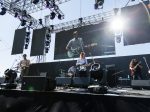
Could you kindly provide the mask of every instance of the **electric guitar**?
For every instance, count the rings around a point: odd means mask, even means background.
[[[69,50],[67,52],[68,57],[71,58],[75,56],[79,55],[82,50],[81,47],[77,46],[76,48],[72,48]],[[94,43],[90,44],[83,46],[84,48],[88,48],[92,47],[97,46],[97,43]]]

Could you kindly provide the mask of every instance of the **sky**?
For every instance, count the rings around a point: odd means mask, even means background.
[[[14,37],[15,30],[19,27],[20,23],[20,21],[19,20],[8,13],[7,12],[4,16],[0,16],[0,76],[3,76],[6,69],[9,69],[16,66],[22,58],[22,54],[15,55],[11,55],[12,46]],[[113,10],[113,8],[120,8],[125,6],[129,0],[105,0],[104,2],[103,9],[101,9],[95,10],[94,7],[95,0],[71,0],[67,2],[59,5],[59,7],[61,10],[65,15],[65,19],[61,20],[59,20],[56,18],[50,22],[53,24],[57,24],[73,20],[77,19],[81,17],[84,17],[96,14]],[[37,19],[42,18],[46,15],[47,15],[51,12],[48,10],[43,10],[45,11],[40,11],[31,15]],[[51,48],[49,52],[46,57],[47,61],[53,61],[53,57],[51,52],[55,51],[54,50],[54,45],[51,45]],[[28,57],[31,61],[31,63],[34,62],[32,63],[36,62],[36,58],[34,57],[30,57],[30,48],[26,50],[23,51],[28,55]],[[135,0],[135,2],[130,2],[129,5],[135,4],[140,1],[139,0]],[[53,44],[52,42],[51,44]]]

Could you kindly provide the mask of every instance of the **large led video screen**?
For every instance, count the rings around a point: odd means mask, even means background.
[[[114,55],[115,53],[115,43],[114,36],[112,32],[110,32],[109,28],[110,24],[107,22],[103,22],[101,23],[92,25],[84,26],[65,31],[62,31],[58,33],[56,33],[55,46],[54,60],[55,59],[62,59],[75,58],[79,57],[80,52],[85,52],[87,57],[97,56],[110,55]]]
[[[126,24],[125,23],[124,33],[123,31],[124,39],[124,45],[132,45],[145,43],[149,43],[150,41],[150,35],[149,37],[150,29],[150,24],[149,7],[148,9],[147,4],[141,3],[137,4],[139,5],[130,6],[122,8],[121,12]]]

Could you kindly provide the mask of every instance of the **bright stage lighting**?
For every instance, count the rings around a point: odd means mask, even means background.
[[[122,17],[115,17],[112,22],[111,25],[111,29],[116,32],[118,31],[122,31],[124,27],[124,21]]]

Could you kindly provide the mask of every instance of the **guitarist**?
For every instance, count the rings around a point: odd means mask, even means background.
[[[142,70],[143,66],[142,68],[141,62],[136,59],[132,59],[129,65],[129,67],[131,74],[131,79],[134,80],[138,80],[142,79]]]
[[[83,39],[78,36],[78,32],[76,31],[74,31],[73,34],[73,39],[71,39],[68,43],[66,47],[67,52],[68,50],[68,54],[69,56],[67,57],[72,57],[76,56],[80,54],[80,52],[84,51],[83,48]]]
[[[20,76],[22,79],[22,76],[27,76],[28,74],[30,62],[31,61],[27,59],[27,55],[25,54],[23,54],[23,60],[20,61],[19,66],[21,70],[21,75]]]

